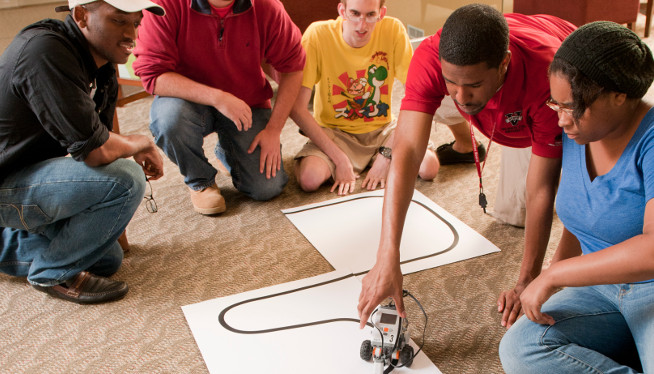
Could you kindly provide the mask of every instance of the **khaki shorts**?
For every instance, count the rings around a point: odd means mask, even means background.
[[[327,128],[322,128],[329,138],[347,155],[351,162],[355,173],[359,174],[369,166],[370,166],[377,156],[379,147],[386,144],[386,141],[395,128],[397,122],[393,121],[384,127],[374,131],[362,134],[351,134],[337,129]],[[324,160],[328,165],[333,176],[334,175],[335,165],[331,159],[316,145],[312,142],[308,141],[295,157],[296,161],[307,156],[315,156]]]
[[[467,121],[461,114],[456,107],[456,105],[452,99],[451,96],[447,95],[443,99],[440,106],[437,110],[434,117],[434,121],[437,123],[441,123],[449,126],[458,124]]]

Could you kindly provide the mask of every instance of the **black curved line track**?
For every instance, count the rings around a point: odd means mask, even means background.
[[[311,285],[270,295],[263,296],[242,301],[231,305],[222,310],[219,315],[218,320],[222,327],[232,332],[242,334],[260,334],[305,327],[337,322],[352,322],[359,323],[359,319],[347,318],[338,318],[299,324],[268,329],[247,331],[234,328],[225,321],[225,316],[228,311],[242,305],[262,300],[285,295],[333,283],[355,276],[366,274],[368,271],[352,274]],[[401,264],[404,264],[436,256],[450,251],[459,243],[459,235],[453,225],[444,219],[436,212],[424,204],[415,200],[411,201],[421,206],[430,212],[448,226],[453,233],[454,239],[449,247],[441,251],[401,262]],[[383,196],[362,196],[321,206],[321,207],[339,204],[355,200],[369,198],[383,198]],[[304,208],[297,211],[286,213],[287,214],[292,214],[318,208],[320,207]],[[366,325],[373,326],[369,321]]]

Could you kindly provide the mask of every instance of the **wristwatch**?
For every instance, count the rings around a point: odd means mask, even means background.
[[[389,160],[392,159],[392,152],[391,148],[383,146],[380,146],[377,152]]]

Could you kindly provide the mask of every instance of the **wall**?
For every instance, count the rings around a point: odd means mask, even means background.
[[[423,30],[426,36],[435,33],[443,24],[452,11],[463,5],[475,2],[488,4],[505,13],[513,11],[513,0],[386,0],[389,15],[396,17],[403,21],[405,25],[410,25]],[[24,27],[36,21],[46,18],[53,18],[64,19],[67,13],[57,13],[53,11],[56,6],[65,5],[66,1],[50,0],[0,0],[0,51],[4,51],[15,35]],[[298,0],[281,0],[289,8],[289,12],[293,11],[293,3]],[[307,0],[299,3],[308,4]],[[334,15],[336,13],[334,5]]]
[[[301,32],[304,32],[305,30],[311,23],[319,20],[334,19],[338,17],[337,5],[341,0],[311,0],[315,2],[308,6],[308,0],[281,0],[287,12],[293,21],[299,28]]]
[[[12,8],[28,6],[36,5],[49,4],[56,4],[55,6],[59,5],[62,1],[58,0],[0,0],[0,8]]]
[[[433,34],[441,28],[450,14],[456,9],[464,5],[475,3],[489,4],[504,13],[511,12],[513,7],[513,0],[386,0],[387,14],[400,19],[407,27],[412,26],[423,30],[425,35],[429,35]],[[410,36],[413,37],[411,30],[409,30]]]
[[[58,13],[54,11],[54,7],[68,4],[64,1],[50,0],[0,0],[0,52],[5,50],[18,32],[26,26],[32,23],[45,18],[55,18],[63,20],[68,13]]]

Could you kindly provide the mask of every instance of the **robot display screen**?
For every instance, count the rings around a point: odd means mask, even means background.
[[[394,314],[390,314],[382,313],[380,319],[380,323],[387,324],[395,324],[397,317],[398,316]]]

